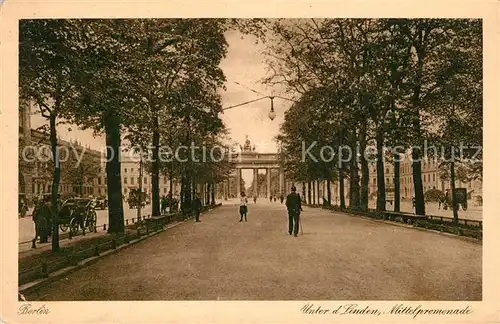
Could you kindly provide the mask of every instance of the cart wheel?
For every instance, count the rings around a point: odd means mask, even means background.
[[[79,225],[78,220],[77,222],[76,218],[72,218],[70,222],[70,231],[72,235],[73,236],[74,236],[78,233]]]
[[[64,232],[66,232],[68,229],[68,224],[60,224],[60,226],[59,226],[61,231]]]

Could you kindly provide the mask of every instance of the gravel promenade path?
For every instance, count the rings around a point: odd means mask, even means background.
[[[287,217],[284,205],[262,201],[249,206],[248,222],[239,222],[236,206],[225,205],[202,215],[200,224],[190,221],[175,227],[79,270],[27,296],[28,300],[78,301],[83,300],[355,300],[482,300],[482,246],[456,238],[418,230],[386,224],[318,209],[305,208],[302,215],[303,235],[295,238],[287,233]]]

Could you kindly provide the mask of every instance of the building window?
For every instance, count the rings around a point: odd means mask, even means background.
[[[144,184],[147,184],[147,177],[144,177]]]
[[[127,168],[124,168],[124,172],[127,173]]]
[[[127,184],[127,177],[125,177],[124,180],[124,184]]]
[[[134,171],[133,167],[132,169],[131,167],[131,173],[135,172]]]
[[[375,186],[376,182],[376,178],[373,179],[373,183]]]
[[[128,191],[126,187],[124,190],[125,195],[126,193],[127,195],[127,191]]]
[[[164,189],[163,192],[165,195],[167,192],[167,188],[166,187],[162,188]]]
[[[98,194],[101,195],[101,188],[98,188]]]
[[[168,177],[164,176],[164,184],[167,184],[167,178]]]
[[[133,186],[134,182],[134,178],[132,176],[130,179],[130,182]]]
[[[389,169],[387,167],[385,170],[386,175],[387,174],[389,173]]]
[[[436,180],[436,176],[435,178],[436,174],[434,172],[433,177],[433,182],[437,181]]]
[[[97,179],[98,185],[101,185],[101,177],[98,177]]]
[[[387,177],[386,179],[386,183],[388,184],[389,183],[389,179]]]

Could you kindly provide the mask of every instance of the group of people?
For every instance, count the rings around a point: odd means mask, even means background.
[[[286,205],[288,213],[288,232],[291,236],[293,232],[294,237],[297,237],[298,235],[300,223],[300,214],[302,210],[301,200],[300,196],[296,191],[296,187],[292,186],[290,194],[286,198]],[[240,204],[239,208],[240,218],[239,222],[242,222],[243,220],[247,221],[248,208],[248,200],[244,191],[240,192]],[[283,195],[280,196],[281,204],[285,200]],[[271,203],[273,196],[270,196]],[[254,197],[254,202],[256,202],[256,197]],[[274,196],[275,202],[276,200],[276,196]]]
[[[270,202],[273,202],[273,199],[275,203],[277,201],[277,197],[276,195],[272,196],[274,195],[270,195],[269,200],[270,198]],[[285,199],[283,195],[284,194],[281,194],[279,200],[280,198],[280,202],[283,203],[284,199]]]

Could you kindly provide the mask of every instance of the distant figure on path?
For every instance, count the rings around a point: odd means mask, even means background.
[[[300,213],[302,211],[300,194],[296,193],[296,187],[292,186],[291,190],[292,192],[287,196],[286,203],[289,219],[289,234],[291,235],[293,230],[294,237],[297,237],[299,231]]]
[[[272,202],[273,196],[271,194],[269,198],[270,200],[270,202]]]
[[[282,193],[280,196],[280,201],[282,205],[284,200],[284,196]]]
[[[161,201],[161,213],[164,214],[166,213],[167,203],[167,198],[164,196],[162,196]]]
[[[240,214],[240,222],[242,222],[243,218],[244,217],[245,217],[245,221],[247,221],[247,214],[248,210],[247,206],[248,200],[244,191],[241,192],[240,201],[240,206],[239,210]]]
[[[254,195],[253,199],[255,204],[257,201],[257,195]]]
[[[199,218],[201,211],[202,204],[199,195],[199,193],[198,192],[193,200],[193,208],[195,215],[196,222],[201,222],[199,219]]]

